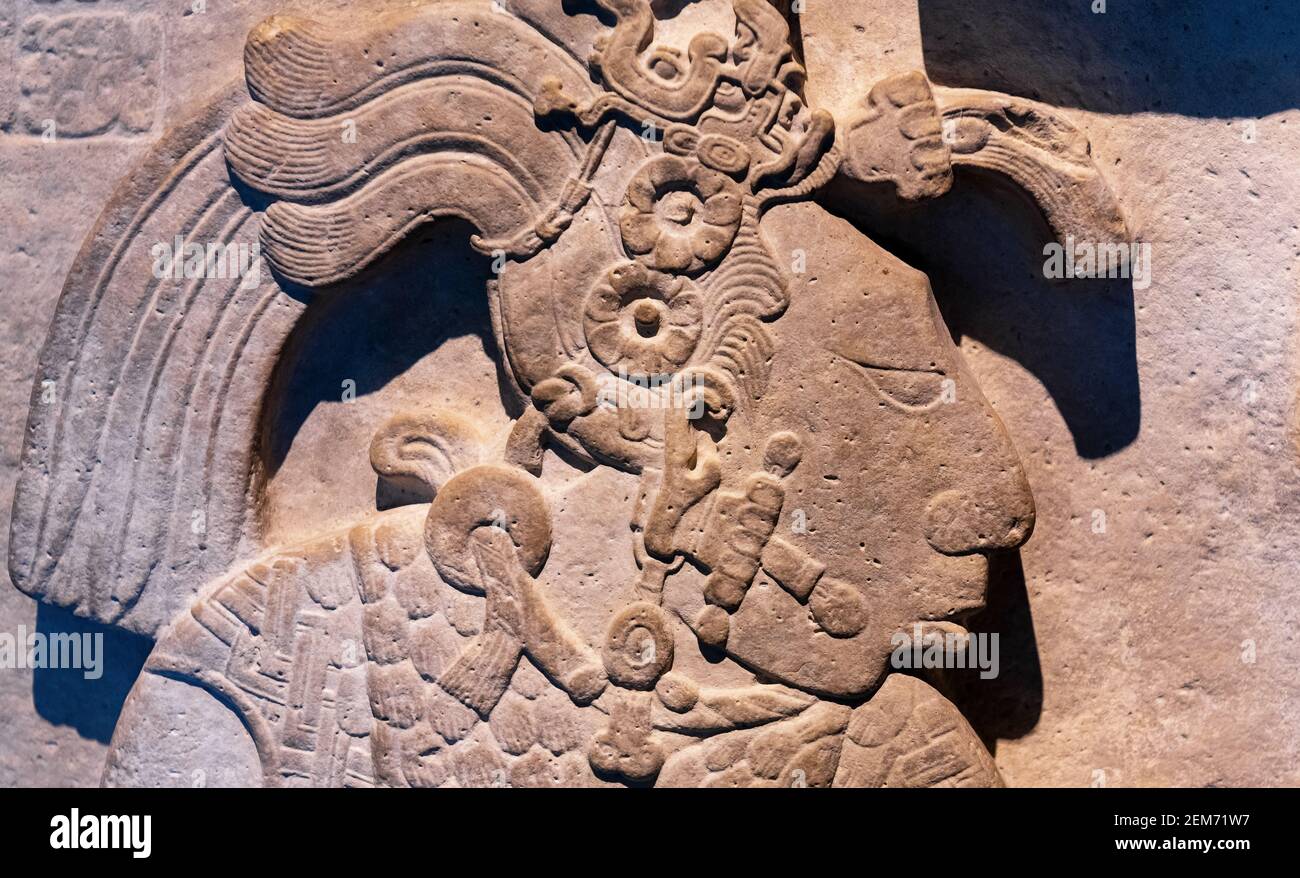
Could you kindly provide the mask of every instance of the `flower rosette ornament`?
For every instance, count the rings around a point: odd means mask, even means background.
[[[594,358],[614,372],[621,370],[631,375],[658,376],[676,372],[694,352],[702,327],[702,310],[699,293],[689,280],[650,270],[637,262],[627,262],[614,267],[588,296],[584,316],[584,327],[588,346]]]
[[[677,155],[661,155],[647,162],[630,181],[620,215],[620,230],[623,242],[629,252],[652,268],[662,271],[697,274],[717,263],[733,241],[740,223],[743,194],[740,186],[724,174],[706,167],[697,160]]]

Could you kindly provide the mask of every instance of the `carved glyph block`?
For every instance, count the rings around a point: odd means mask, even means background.
[[[32,135],[82,137],[113,133],[138,134],[152,129],[157,113],[163,42],[161,25],[153,16],[133,16],[121,12],[103,11],[31,16],[21,24],[17,38],[15,66],[18,95],[13,131]]]

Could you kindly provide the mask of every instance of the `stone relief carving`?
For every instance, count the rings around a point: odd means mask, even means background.
[[[924,277],[817,203],[816,192],[837,176],[890,185],[904,201],[943,196],[961,165],[1006,176],[1039,204],[1056,234],[1118,241],[1125,224],[1080,132],[1048,107],[990,92],[935,88],[917,71],[866,84],[858,112],[842,119],[803,100],[805,75],[785,14],[766,0],[709,2],[681,47],[663,41],[650,0],[596,0],[601,18],[535,3],[513,13],[479,0],[450,0],[332,22],[274,16],[249,34],[241,82],[167,134],[111,202],[70,274],[40,366],[61,392],[52,404],[35,392],[11,537],[11,576],[23,591],[158,640],[115,733],[105,783],[185,782],[158,744],[167,718],[215,699],[250,739],[258,771],[243,782],[335,786],[554,785],[877,786],[1000,785],[994,761],[958,710],[925,680],[890,672],[891,636],[916,624],[942,626],[983,605],[988,553],[1019,547],[1033,530],[1034,505],[1013,445],[947,335]],[[473,224],[472,246],[495,262],[489,299],[509,427],[474,416],[476,401],[393,411],[368,444],[375,477],[422,499],[287,546],[265,540],[260,436],[281,351],[298,320],[336,285],[383,271],[383,257],[419,226],[446,216]],[[226,244],[257,233],[269,272],[245,279],[149,277],[149,245],[176,235]],[[598,589],[577,576],[580,558],[599,559]]]

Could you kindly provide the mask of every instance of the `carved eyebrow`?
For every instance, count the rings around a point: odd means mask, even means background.
[[[947,375],[946,370],[933,360],[926,367],[895,365],[885,361],[884,356],[879,361],[864,354],[851,353],[839,347],[829,349],[833,355],[862,368],[885,372],[902,372],[909,373]]]
[[[919,374],[927,374],[946,375],[945,371],[936,365],[929,368],[921,368],[902,366],[894,366],[861,361],[851,357],[843,357],[848,361],[865,369],[883,372],[901,372]]]
[[[899,396],[896,388],[891,388],[877,379],[891,374],[913,376],[928,375],[940,380],[946,378],[946,373],[936,366],[932,369],[922,369],[907,367],[880,366],[862,363],[851,357],[836,355],[836,361],[853,366],[855,374],[890,405],[909,413],[920,413],[928,410],[939,400],[943,393],[943,382],[939,381],[932,395],[923,401],[913,402]],[[917,389],[928,393],[928,387],[923,385]]]

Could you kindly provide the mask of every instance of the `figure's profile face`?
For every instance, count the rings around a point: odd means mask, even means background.
[[[807,640],[839,666],[848,655],[856,667],[841,669],[845,688],[856,689],[881,669],[891,634],[922,620],[946,620],[984,605],[988,553],[1020,546],[1033,528],[1034,509],[1029,487],[1005,430],[963,363],[940,316],[925,276],[893,258],[844,222],[830,241],[805,242],[807,271],[792,278],[789,310],[774,324],[778,336],[770,380],[761,402],[733,416],[721,448],[725,466],[737,473],[756,470],[765,439],[778,431],[792,431],[802,439],[803,459],[785,481],[785,501],[776,534],[825,565],[824,579],[839,581],[861,595],[870,620],[854,643],[820,634]],[[760,616],[800,625],[808,613],[780,588],[766,587],[760,576],[735,621],[737,655],[748,649],[768,667],[774,660],[790,678],[809,656],[781,656],[776,637],[757,637]]]

